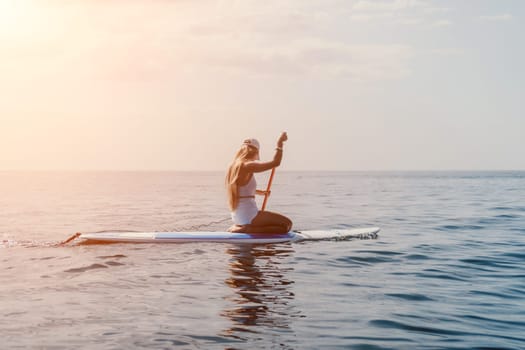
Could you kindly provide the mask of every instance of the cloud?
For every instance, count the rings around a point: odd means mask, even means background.
[[[419,18],[413,18],[407,17],[409,18],[401,18],[396,20],[395,22],[400,24],[407,25],[419,25],[424,23],[423,19]]]
[[[433,49],[429,51],[432,54],[442,56],[457,56],[465,54],[465,49],[457,48],[439,48],[437,49]]]
[[[452,22],[448,20],[445,20],[441,19],[443,20],[438,20],[432,23],[434,24],[431,24],[435,27],[447,27],[453,24],[452,23]]]
[[[389,21],[392,23],[406,25],[421,25],[427,23],[432,22],[432,16],[436,14],[442,14],[451,11],[451,8],[438,7],[426,1],[418,0],[403,0],[381,1],[360,0],[353,5],[350,17],[353,21],[367,22],[378,21],[382,22]]]
[[[436,13],[444,13],[452,11],[452,8],[444,7],[427,7],[423,9],[423,12],[431,14]]]
[[[209,45],[200,48],[187,57],[189,64],[211,65],[217,68],[240,71],[247,71],[251,74],[295,77],[328,78],[344,78],[362,81],[398,79],[408,74],[407,61],[412,57],[412,49],[406,46],[396,45],[347,45],[335,42],[329,42],[317,40],[304,40],[285,46],[276,46],[265,48],[254,46],[250,46],[246,43],[239,43],[235,46],[221,47]]]
[[[502,14],[500,15],[496,15],[480,16],[479,19],[483,21],[509,21],[513,19],[513,16],[509,14]]]
[[[352,14],[350,15],[350,19],[354,21],[365,22],[375,21],[389,19],[395,18],[393,13],[376,13],[372,14],[362,13],[355,13],[357,14]]]
[[[357,81],[371,81],[399,79],[410,73],[408,66],[414,50],[409,46],[392,44],[355,45],[349,42],[348,38],[332,32],[334,19],[342,20],[340,13],[336,10],[341,3],[334,2],[326,6],[314,1],[277,3],[277,8],[256,2],[224,2],[218,7],[189,2],[139,1],[125,3],[114,1],[67,4],[56,0],[54,28],[51,32],[45,26],[28,41],[11,50],[10,67],[16,66],[23,59],[27,61],[27,71],[20,73],[10,69],[12,79],[21,74],[30,77],[39,71],[47,76],[76,77],[80,79],[148,81],[169,81],[186,72],[228,74],[251,76],[328,79],[342,78]],[[396,1],[394,7],[415,6],[415,1]],[[43,42],[43,48],[31,56],[29,52],[35,50],[35,42]],[[308,11],[316,6],[321,11]],[[365,1],[359,5],[366,8]],[[45,56],[42,49],[49,50]],[[5,55],[0,62],[5,63]]]
[[[403,10],[420,6],[425,6],[426,4],[425,2],[418,0],[397,0],[386,2],[382,1],[378,1],[360,0],[353,7],[355,10],[368,11],[384,12],[385,11],[396,11]]]

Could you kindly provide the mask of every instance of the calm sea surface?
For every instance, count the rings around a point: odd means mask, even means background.
[[[376,226],[383,228],[377,240],[330,241],[251,246],[206,243],[162,245],[146,244],[117,244],[52,246],[77,231],[125,230],[152,231],[197,230],[223,230],[229,226],[222,173],[139,172],[0,172],[0,348],[75,349],[442,349],[525,349],[525,172],[475,172],[337,173],[277,172],[268,209],[288,214],[294,221],[296,229],[325,229]],[[267,178],[258,176],[262,188]]]

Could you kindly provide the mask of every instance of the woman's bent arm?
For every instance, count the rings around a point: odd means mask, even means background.
[[[281,164],[282,156],[283,152],[281,151],[283,150],[278,148],[275,153],[274,158],[272,161],[266,162],[257,162],[255,161],[251,162],[247,162],[243,164],[243,170],[250,173],[256,173],[261,172],[277,167]]]

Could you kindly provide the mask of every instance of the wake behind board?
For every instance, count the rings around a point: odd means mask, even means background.
[[[179,243],[202,242],[228,243],[241,244],[260,244],[322,240],[364,239],[376,238],[380,229],[376,227],[370,227],[366,228],[345,229],[337,230],[326,230],[294,231],[284,234],[254,234],[222,232],[119,232],[81,233],[79,238],[86,242],[100,242],[155,243]]]

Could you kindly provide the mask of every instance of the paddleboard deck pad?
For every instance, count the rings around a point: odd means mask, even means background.
[[[294,231],[284,234],[255,234],[241,233],[219,232],[133,232],[111,231],[91,233],[81,233],[79,238],[85,242],[92,243],[100,242],[141,243],[179,243],[202,242],[228,243],[241,244],[262,244],[307,241],[329,240],[376,239],[380,230],[378,227],[368,227],[366,228],[343,229],[331,230],[316,230]]]

